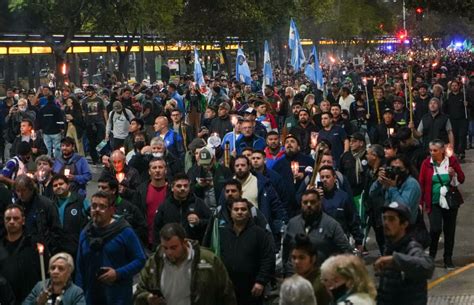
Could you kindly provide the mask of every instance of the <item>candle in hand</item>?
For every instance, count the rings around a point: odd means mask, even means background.
[[[319,133],[317,132],[311,132],[311,142],[312,148],[316,148],[318,140]]]
[[[299,162],[297,161],[292,161],[291,164],[291,168],[293,175],[297,175],[299,171]]]
[[[124,147],[120,147],[119,149],[121,152],[125,154],[125,148]]]
[[[117,181],[120,183],[124,180],[125,176],[126,175],[122,172],[118,173],[117,172],[116,177]]]
[[[43,286],[43,290],[46,290],[46,277],[45,273],[44,256],[44,245],[40,243],[37,243],[37,248],[39,255],[40,260],[41,278]]]
[[[68,168],[64,169],[64,174],[66,177],[70,175],[70,169],[66,169]]]

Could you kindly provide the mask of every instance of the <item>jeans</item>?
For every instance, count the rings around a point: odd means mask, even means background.
[[[48,151],[48,156],[53,157],[52,153],[54,149],[54,156],[55,158],[59,157],[61,153],[60,150],[61,133],[57,133],[59,134],[45,134],[43,135],[43,139]]]
[[[455,239],[456,221],[458,210],[444,209],[439,206],[439,204],[433,204],[432,207],[432,211],[430,215],[429,214],[430,228],[431,244],[429,248],[430,256],[435,257],[438,249],[438,244],[441,233],[443,230],[444,236],[444,259],[451,259],[452,257]]]

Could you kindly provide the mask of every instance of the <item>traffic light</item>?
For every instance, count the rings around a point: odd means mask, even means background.
[[[402,29],[403,30],[400,30],[397,34],[397,38],[402,42],[403,42],[408,38],[408,34],[407,31]]]
[[[415,10],[416,15],[416,19],[417,21],[421,21],[423,18],[424,13],[424,9],[421,7],[417,7]]]

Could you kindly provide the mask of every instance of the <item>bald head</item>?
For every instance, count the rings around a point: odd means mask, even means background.
[[[160,132],[167,131],[168,123],[168,119],[164,116],[160,116],[155,119],[154,128],[155,132]]]
[[[118,172],[123,172],[125,165],[125,154],[120,150],[115,150],[111,155],[110,159],[114,168],[115,171]]]

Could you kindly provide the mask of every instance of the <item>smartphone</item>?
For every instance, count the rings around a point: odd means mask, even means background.
[[[323,182],[319,181],[317,183],[317,188],[323,188]]]
[[[104,267],[100,267],[96,274],[97,278],[101,276],[107,272],[108,270],[108,268]]]
[[[148,289],[148,291],[154,295],[159,297],[162,298],[164,297],[160,289],[155,288],[153,289]]]

